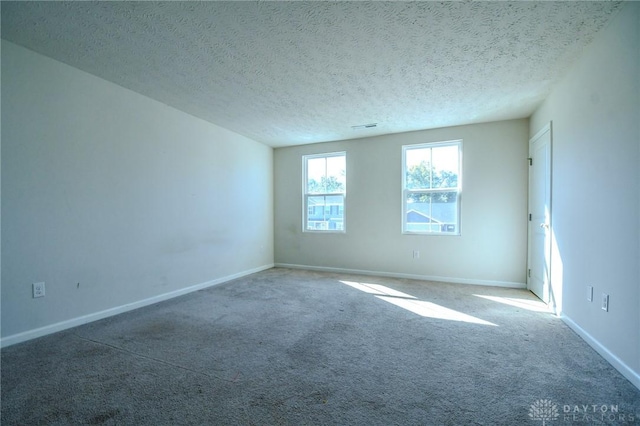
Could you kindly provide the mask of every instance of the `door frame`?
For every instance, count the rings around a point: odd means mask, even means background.
[[[527,254],[526,277],[527,289],[531,291],[531,285],[530,274],[532,251],[532,230],[533,224],[530,218],[531,212],[531,196],[532,180],[531,165],[533,148],[533,144],[547,132],[549,132],[549,161],[547,173],[544,180],[548,180],[548,234],[546,237],[544,250],[547,261],[546,266],[546,278],[548,287],[547,291],[548,297],[548,301],[542,300],[555,310],[555,298],[553,294],[552,277],[552,242],[553,238],[552,209],[552,189],[553,139],[552,122],[550,121],[541,128],[534,136],[529,139],[528,150],[529,157],[528,182],[528,195],[527,246]]]

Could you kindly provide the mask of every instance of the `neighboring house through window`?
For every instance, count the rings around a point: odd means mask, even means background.
[[[303,219],[303,230],[311,232],[345,232],[345,215],[346,181],[346,152],[341,152],[303,156],[303,196],[304,202],[303,211],[305,215]]]
[[[445,142],[429,143],[403,146],[403,206],[402,229],[403,233],[414,234],[460,235],[460,206],[461,186],[462,140]]]

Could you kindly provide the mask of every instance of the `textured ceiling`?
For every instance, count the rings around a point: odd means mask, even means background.
[[[170,2],[2,2],[2,37],[228,129],[276,147],[529,116],[586,45],[620,7],[618,2]],[[353,130],[351,126],[378,122],[377,128]]]

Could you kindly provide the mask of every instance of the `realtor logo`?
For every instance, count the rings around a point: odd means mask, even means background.
[[[542,425],[545,426],[547,421],[553,421],[557,420],[560,415],[557,405],[550,400],[546,399],[541,399],[536,401],[530,406],[529,413],[529,417],[533,420],[538,421],[542,421]]]

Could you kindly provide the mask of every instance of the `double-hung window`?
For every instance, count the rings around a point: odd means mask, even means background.
[[[429,143],[403,146],[403,205],[402,228],[403,233],[412,234],[460,235],[460,209],[461,187],[462,140],[445,142]]]
[[[346,153],[341,151],[333,153],[303,156],[303,210],[304,214],[303,221],[303,230],[310,232],[345,232],[346,167]]]

